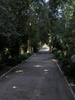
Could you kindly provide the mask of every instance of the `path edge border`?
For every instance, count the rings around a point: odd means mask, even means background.
[[[72,89],[70,84],[69,84],[67,79],[64,74],[60,67],[60,66],[56,61],[56,64],[59,70],[64,77],[65,80],[72,94],[75,100],[75,94]]]
[[[24,60],[19,64],[10,69],[0,76],[0,80],[2,78],[14,69],[21,65],[22,63],[30,59],[35,53],[31,55],[31,56]]]

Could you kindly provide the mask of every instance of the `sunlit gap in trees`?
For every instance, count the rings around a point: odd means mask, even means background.
[[[58,17],[60,18],[64,17],[62,15],[62,10],[59,6],[58,11]]]
[[[45,45],[42,45],[41,50],[40,48],[39,52],[45,52],[50,50],[49,46],[47,44],[43,44]]]
[[[50,0],[45,0],[45,2],[48,2]]]

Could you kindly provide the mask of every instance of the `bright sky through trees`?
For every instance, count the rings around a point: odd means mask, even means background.
[[[45,0],[45,2],[48,2],[50,0]]]

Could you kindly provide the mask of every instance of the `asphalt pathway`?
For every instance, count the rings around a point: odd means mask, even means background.
[[[27,60],[14,69],[3,77],[1,78],[0,79],[0,100],[74,100],[73,96],[63,76],[59,70],[59,69],[56,64],[55,60],[53,59],[53,55],[47,51],[46,52],[44,51],[40,51],[39,53],[35,54],[32,56]]]

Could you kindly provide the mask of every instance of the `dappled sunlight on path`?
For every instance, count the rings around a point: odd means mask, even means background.
[[[60,72],[56,64],[56,63],[55,59],[52,58],[54,58],[52,53],[50,53],[47,47],[47,45],[45,48],[44,46],[40,52],[42,53],[37,53],[32,55],[31,57],[21,64],[16,68],[14,69],[6,75],[0,79],[0,100],[74,100],[74,99],[68,86],[67,85],[67,84],[64,79],[62,74]]]

